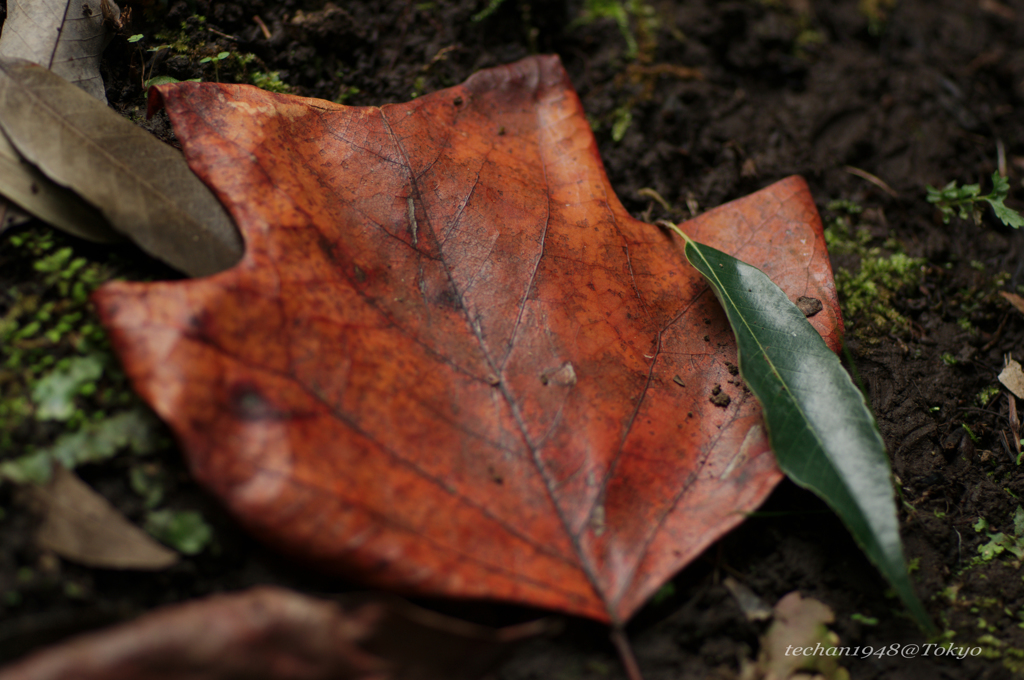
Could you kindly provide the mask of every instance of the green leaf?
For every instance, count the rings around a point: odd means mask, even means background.
[[[980,184],[975,184],[956,187],[956,181],[952,181],[940,190],[926,185],[926,200],[930,203],[935,204],[941,211],[944,223],[948,223],[955,213],[962,219],[971,218],[980,225],[982,214],[980,204],[983,200],[991,205],[996,215],[1005,225],[1019,228],[1024,225],[1024,216],[1003,204],[1009,193],[1009,180],[995,171],[992,176],[993,190],[989,195],[980,195]]]
[[[997,198],[987,198],[985,199],[992,207],[997,218],[1001,220],[1005,225],[1017,228],[1024,226],[1024,218],[1016,211],[1004,205],[1002,196]]]
[[[917,623],[929,633],[936,630],[912,587],[902,549],[888,458],[872,414],[837,357],[792,302],[763,272],[711,247],[699,244],[684,235],[686,257],[710,284],[726,312],[737,339],[741,376],[762,405],[770,443],[781,468],[794,482],[815,492],[839,515],[863,550],[896,590]]]

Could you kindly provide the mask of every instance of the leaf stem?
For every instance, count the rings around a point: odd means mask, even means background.
[[[643,680],[637,661],[622,625],[618,624],[611,629],[610,638],[618,653],[622,664],[626,673],[628,680]]]

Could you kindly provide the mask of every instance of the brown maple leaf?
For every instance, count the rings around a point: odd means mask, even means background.
[[[765,440],[759,407],[735,375],[734,337],[714,296],[666,233],[632,218],[616,198],[603,169],[586,117],[557,57],[538,57],[478,73],[462,85],[395,106],[356,108],[229,85],[183,83],[158,89],[191,166],[227,206],[246,238],[246,256],[235,268],[209,278],[179,282],[110,284],[94,298],[134,386],[175,431],[195,476],[224,501],[247,528],[280,549],[369,583],[409,593],[501,599],[622,623],[668,578],[759,505],[781,477]],[[683,224],[690,236],[760,267],[794,299],[805,296],[825,303],[810,322],[837,348],[841,322],[819,218],[803,180],[791,178]]]

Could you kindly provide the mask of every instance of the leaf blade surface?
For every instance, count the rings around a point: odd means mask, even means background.
[[[627,620],[663,582],[758,505],[780,479],[761,429],[758,406],[731,379],[736,347],[721,308],[664,235],[631,217],[612,192],[581,105],[556,57],[542,57],[478,73],[463,85],[394,106],[354,108],[234,86],[182,84],[158,88],[191,166],[215,191],[246,235],[246,255],[234,269],[202,281],[107,286],[95,298],[136,389],[175,430],[197,478],[223,499],[250,530],[281,549],[385,587],[410,592],[510,600],[613,621]],[[792,178],[688,223],[692,231],[773,269],[796,295],[813,295],[826,304],[816,323],[834,340],[841,325],[819,221],[804,181]],[[727,407],[710,402],[715,383],[734,396]]]

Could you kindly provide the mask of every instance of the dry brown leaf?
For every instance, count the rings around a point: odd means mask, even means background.
[[[180,153],[44,68],[21,60],[0,59],[0,125],[17,152],[58,185],[71,189],[90,204],[97,207],[116,232],[124,234],[149,254],[188,274],[201,277],[228,268],[240,258],[243,250],[240,236],[226,212],[214,196],[191,171]]]
[[[999,381],[1011,392],[1018,398],[1024,399],[1024,373],[1020,363],[1013,359],[1011,355],[1007,355],[1004,363],[1004,367],[998,377]]]
[[[99,212],[73,192],[54,183],[36,168],[25,161],[10,144],[6,136],[0,131],[0,195],[45,222],[75,236],[96,242],[111,243],[125,240],[112,230]],[[0,227],[0,232],[12,225],[4,223]]]
[[[557,57],[536,57],[474,74],[465,84],[405,103],[365,109],[269,93],[252,87],[191,83],[157,87],[192,168],[215,189],[246,232],[246,256],[233,270],[200,281],[108,285],[93,297],[135,388],[176,431],[195,477],[221,498],[249,530],[278,549],[381,587],[424,595],[500,599],[623,623],[670,577],[759,504],[781,477],[771,454],[756,401],[736,383],[736,343],[721,306],[665,234],[632,218],[615,196],[602,167],[590,125]],[[825,307],[809,322],[837,349],[842,326],[819,218],[804,180],[790,178],[684,224],[689,235],[759,266],[792,296],[815,297]],[[711,403],[714,385],[731,403]]]
[[[6,200],[0,198],[0,234],[8,229],[25,223],[32,219],[30,215],[16,205]]]
[[[761,639],[761,650],[756,665],[756,672],[751,677],[767,680],[788,680],[795,677],[807,677],[796,675],[802,671],[811,671],[824,680],[849,680],[849,673],[839,665],[838,655],[828,655],[827,650],[834,648],[839,638],[826,626],[834,622],[834,614],[826,605],[815,599],[802,597],[799,592],[793,592],[784,596],[774,607],[774,620],[768,631]],[[816,650],[813,654],[807,649]]]
[[[1000,294],[1016,309],[1021,313],[1024,314],[1024,298],[1014,293],[1006,291],[1000,291]]]
[[[0,57],[20,58],[41,65],[81,88],[92,96],[106,104],[105,88],[99,70],[100,56],[113,35],[113,23],[120,17],[120,8],[111,0],[7,0],[7,15],[0,38]]]
[[[35,539],[40,548],[50,551],[67,560],[92,567],[112,569],[157,570],[164,569],[179,561],[177,553],[161,545],[129,521],[104,498],[71,472],[57,465],[50,483],[42,486],[26,486],[25,490],[30,502],[44,517]]]
[[[262,680],[475,680],[501,660],[516,643],[548,631],[552,624],[547,619],[499,630],[459,621],[394,600],[365,602],[348,608],[278,588],[262,587],[241,593],[218,595],[184,604],[162,608],[114,628],[82,636],[37,653],[0,672],[0,680]]]

